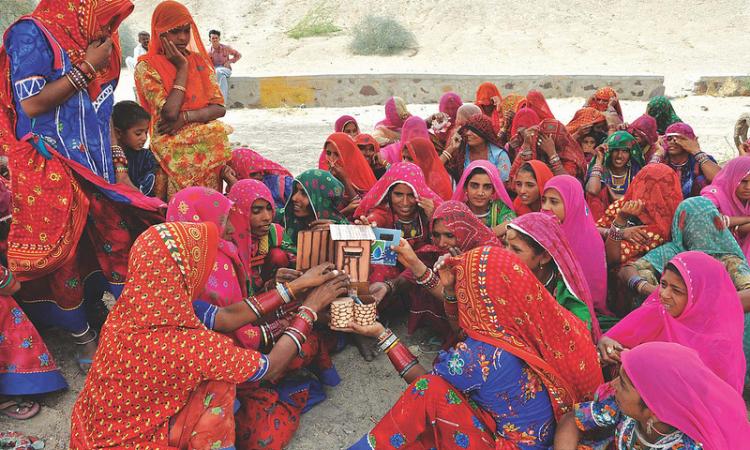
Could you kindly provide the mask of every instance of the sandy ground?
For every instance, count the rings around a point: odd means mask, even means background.
[[[664,75],[670,94],[692,87],[692,82],[700,75],[746,74],[750,65],[749,52],[741,33],[748,22],[750,10],[747,0],[672,0],[655,2],[647,0],[616,1],[612,0],[532,0],[517,2],[507,0],[441,1],[401,0],[248,0],[231,2],[232,14],[206,0],[184,0],[205,36],[212,27],[222,30],[224,41],[239,50],[245,56],[234,68],[236,75],[279,75],[335,73],[368,73],[551,74],[597,74],[608,75],[647,74]],[[350,29],[367,13],[395,18],[417,36],[419,50],[388,58],[352,55],[348,49],[351,38]],[[334,23],[344,30],[332,36],[292,39],[285,34],[311,9],[322,2],[330,6],[335,15]],[[135,11],[127,22],[134,30],[149,29],[151,13],[158,0],[138,0]]]
[[[301,427],[290,449],[331,449],[344,448],[359,438],[397,399],[404,386],[386,359],[382,356],[372,363],[363,362],[355,348],[351,346],[333,358],[343,379],[340,386],[329,390],[329,399],[303,417]],[[296,174],[316,164],[319,151],[336,118],[344,113],[356,116],[365,131],[382,117],[382,106],[369,107],[339,109],[331,108],[252,110],[231,110],[224,119],[236,129],[230,140],[249,146],[285,165]],[[44,330],[43,336],[70,384],[70,391],[40,397],[44,410],[35,418],[24,423],[14,423],[0,418],[0,429],[11,428],[47,438],[49,448],[65,448],[68,437],[70,411],[84,380],[78,373],[69,338],[54,330]],[[734,121],[741,112],[750,112],[750,98],[687,97],[675,100],[674,105],[679,115],[694,126],[704,149],[722,162],[735,155],[736,150],[730,145]],[[549,103],[556,116],[567,123],[584,99],[568,99],[552,99]],[[632,120],[645,110],[645,102],[623,102],[626,119]],[[437,105],[409,105],[414,114],[427,115],[437,110]],[[407,341],[416,346],[429,337],[421,334]],[[128,89],[122,89],[119,94],[121,99],[127,97]],[[428,363],[434,355],[424,355],[421,361]],[[405,332],[402,322],[396,326],[402,336]]]

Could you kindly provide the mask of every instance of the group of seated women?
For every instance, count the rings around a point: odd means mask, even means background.
[[[402,99],[392,98],[373,134],[363,134],[354,116],[343,116],[322,145],[318,166],[296,176],[250,149],[235,149],[231,162],[234,176],[226,195],[207,187],[188,187],[171,196],[165,224],[153,226],[137,240],[130,253],[129,281],[106,322],[90,374],[72,413],[72,448],[152,444],[182,448],[282,448],[290,442],[304,412],[325,398],[325,388],[341,381],[329,355],[341,349],[349,332],[367,361],[383,351],[409,386],[385,416],[351,448],[525,448],[710,449],[743,448],[750,442],[750,430],[743,395],[747,374],[745,313],[750,310],[750,278],[745,237],[750,228],[750,157],[740,155],[721,168],[703,151],[689,126],[659,110],[671,107],[665,98],[653,98],[646,113],[631,124],[625,123],[614,90],[600,88],[567,126],[556,120],[539,91],[504,101],[496,87],[483,83],[472,106],[450,92],[441,100],[439,112],[425,119],[410,114]],[[371,225],[400,231],[397,266],[371,265],[368,289],[381,317],[407,312],[407,333],[426,327],[443,347],[430,367],[421,364],[395,334],[380,323],[330,328],[327,305],[353,292],[347,276],[326,263],[303,272],[295,270],[300,230],[325,230],[332,224]]]

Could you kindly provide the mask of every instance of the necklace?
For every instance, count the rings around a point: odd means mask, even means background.
[[[669,449],[673,447],[682,437],[682,432],[676,430],[671,433],[662,435],[664,437],[657,439],[657,443],[652,443],[646,440],[642,435],[639,429],[637,423],[634,429],[634,433],[639,442],[644,446],[649,449]]]
[[[544,286],[547,287],[548,287],[553,280],[555,276],[555,271],[553,270],[550,275],[549,279],[545,282],[544,281]]]

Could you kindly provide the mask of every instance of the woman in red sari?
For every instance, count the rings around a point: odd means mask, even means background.
[[[70,448],[82,449],[111,447],[128,448],[229,449],[235,446],[235,417],[233,411],[236,383],[274,378],[281,374],[297,352],[299,345],[311,328],[316,311],[326,307],[334,298],[346,292],[346,277],[319,270],[288,284],[287,288],[296,293],[328,281],[310,293],[304,303],[307,312],[300,312],[268,355],[234,346],[231,339],[209,330],[196,316],[191,305],[205,285],[213,267],[219,238],[217,228],[211,223],[191,224],[177,222],[153,226],[135,241],[129,262],[130,276],[122,295],[111,312],[103,329],[101,343],[85,385],[72,410]],[[266,441],[268,448],[280,449],[289,442],[299,423],[299,409],[278,401],[278,396],[265,395],[266,389],[257,386],[253,400],[243,402],[240,411],[238,448],[256,448],[258,441]],[[243,317],[254,317],[250,304],[273,310],[287,301],[277,291],[249,299]]]
[[[348,134],[341,132],[337,132],[330,135],[326,140],[323,151],[326,159],[327,170],[341,182],[345,188],[344,202],[347,206],[340,212],[350,218],[364,195],[370,190],[377,180],[369,164],[356,144]]]
[[[502,97],[500,92],[496,85],[490,82],[484,82],[478,87],[474,104],[481,108],[484,115],[491,119],[493,129],[496,136],[499,133],[502,125],[502,117],[500,111],[502,107]]]
[[[520,167],[525,162],[536,159],[546,163],[555,175],[569,174],[580,180],[584,179],[587,167],[582,150],[577,141],[572,138],[563,124],[555,119],[544,119],[538,126],[525,130],[526,138],[517,155],[510,172],[512,180]]]
[[[588,331],[580,321],[558,304],[516,256],[498,247],[482,247],[448,261],[449,270],[440,270],[440,277],[430,269],[424,278],[424,283],[441,287],[447,308],[467,337],[453,348],[439,355],[432,371],[428,372],[390,330],[377,323],[369,328],[351,324],[353,331],[379,338],[379,344],[409,386],[391,410],[351,449],[420,448],[460,448],[483,449],[549,448],[552,443],[556,421],[582,399],[591,399],[594,391],[603,381],[595,350]]]
[[[403,160],[417,164],[422,170],[428,186],[444,200],[449,200],[453,192],[451,179],[437,153],[433,144],[429,139],[418,137],[404,143],[402,150]]]
[[[513,209],[518,217],[531,212],[539,212],[541,209],[541,197],[544,191],[544,185],[554,176],[546,164],[537,160],[530,160],[521,166],[514,179],[514,186],[517,196],[513,203]]]
[[[260,154],[249,148],[239,148],[232,151],[232,158],[229,164],[232,170],[227,175],[227,191],[230,191],[234,184],[241,180],[248,179],[254,179],[263,182],[271,192],[276,209],[283,208],[292,193],[294,178],[289,170],[277,163],[260,155]]]

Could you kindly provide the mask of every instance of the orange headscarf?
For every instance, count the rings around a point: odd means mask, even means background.
[[[586,107],[590,107],[602,112],[607,111],[609,103],[612,98],[619,100],[617,93],[613,88],[607,86],[597,89],[593,95],[589,99],[586,104]],[[619,117],[622,119],[623,115],[619,101],[618,101],[613,105]]]
[[[340,164],[354,187],[362,194],[367,193],[377,181],[369,164],[353,140],[347,133],[337,132],[330,135],[326,140],[326,144],[332,143],[337,147],[340,157]]]
[[[540,195],[544,192],[544,186],[554,175],[547,165],[543,162],[539,160],[531,160],[527,162],[530,165],[535,177]],[[539,211],[534,211],[521,202],[520,198],[516,197],[513,204],[513,208],[517,215],[518,216],[533,212],[537,212]],[[521,164],[519,169],[526,164]],[[514,173],[513,180],[515,177]]]
[[[459,325],[471,338],[485,342],[505,350],[523,360],[541,379],[547,388],[556,420],[572,409],[573,404],[591,399],[595,389],[604,382],[597,358],[597,353],[586,325],[557,302],[517,256],[500,247],[486,246],[474,249],[449,261],[456,275],[455,287],[459,313]]]
[[[151,33],[152,37],[147,54],[139,58],[139,62],[144,61],[158,72],[166,92],[171,91],[177,73],[175,66],[165,57],[161,42],[160,36],[170,30],[189,24],[191,28],[191,38],[187,48],[190,53],[186,57],[188,61],[188,73],[185,96],[181,111],[187,111],[199,109],[208,105],[211,99],[207,96],[213,91],[211,77],[214,72],[213,64],[200,38],[199,31],[188,9],[180,3],[172,0],[167,0],[157,5],[152,16]],[[147,102],[143,100],[145,96],[139,91],[139,97],[143,106],[152,115],[152,122],[158,121],[158,117]]]
[[[492,98],[494,97],[498,97],[498,101],[502,104],[502,96],[496,85],[490,82],[483,82],[478,88],[476,94],[475,104],[480,107],[485,106],[494,105]],[[501,124],[501,120],[500,113],[495,106],[491,117],[494,131],[499,132]]]
[[[429,139],[418,137],[411,140],[405,144],[405,148],[415,164],[419,166],[424,174],[428,186],[444,200],[450,200],[453,193],[451,179],[437,153],[433,144]]]
[[[574,115],[571,121],[566,126],[567,131],[572,135],[581,128],[585,126],[592,126],[596,124],[605,122],[606,119],[603,113],[597,109],[592,107],[585,107],[578,110]]]

